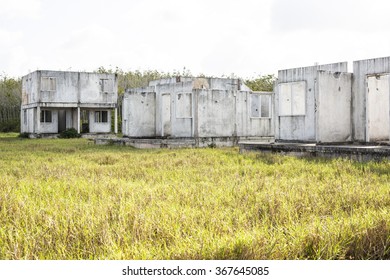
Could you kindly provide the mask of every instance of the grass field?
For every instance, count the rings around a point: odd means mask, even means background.
[[[343,159],[332,160],[302,159],[273,155],[239,154],[236,148],[216,149],[138,150],[127,147],[107,146],[96,146],[86,139],[18,139],[16,134],[0,134],[0,259],[390,259],[390,162],[371,163],[358,163]]]

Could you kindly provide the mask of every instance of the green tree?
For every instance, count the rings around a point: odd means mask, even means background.
[[[253,78],[244,80],[245,84],[254,91],[265,91],[272,92],[273,90],[273,86],[276,79],[276,77],[272,74],[267,75],[260,76]]]
[[[18,132],[20,127],[20,116],[21,94],[21,79],[8,78],[5,74],[0,74],[0,132],[9,132],[11,131]]]

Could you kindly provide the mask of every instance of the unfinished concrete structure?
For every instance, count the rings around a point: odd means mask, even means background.
[[[177,78],[164,79],[150,82],[148,87],[127,90],[124,96],[122,110],[122,135],[132,138],[190,138],[196,141],[195,147],[213,143],[223,145],[232,145],[241,139],[254,139],[269,138],[273,136],[272,105],[273,101],[272,92],[253,92],[238,79],[175,77]]]
[[[28,133],[32,136],[38,136],[56,134],[70,128],[74,128],[80,133],[98,134],[111,132],[111,114],[114,113],[114,132],[117,133],[117,77],[113,74],[106,74],[79,72],[45,71],[36,71],[22,77],[21,133]]]
[[[352,74],[347,73],[347,62],[338,63],[282,70],[278,71],[278,79],[275,85],[275,140],[284,141],[325,142],[344,142],[352,140],[351,107],[351,101],[352,95],[351,91],[352,79]]]
[[[344,157],[360,161],[390,159],[390,57],[384,57],[364,60],[354,61],[353,68],[353,73],[347,73],[347,63],[340,63],[283,70],[279,71],[278,78],[275,84],[275,139],[281,143],[263,143],[239,142],[240,152],[253,151],[279,153],[301,156]],[[338,144],[329,144],[329,142],[338,142]]]
[[[353,74],[354,78],[352,90],[353,92],[353,100],[352,104],[353,110],[353,132],[354,140],[360,142],[373,142],[390,141],[390,80],[390,57],[379,58],[356,61],[353,64]]]

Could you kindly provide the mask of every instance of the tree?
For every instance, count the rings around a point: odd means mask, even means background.
[[[244,81],[246,85],[254,91],[265,91],[272,92],[273,90],[273,86],[276,79],[276,78],[272,73],[271,75],[267,75],[259,76],[255,78],[249,79],[247,79]]]
[[[20,116],[21,94],[21,79],[8,78],[5,74],[1,75],[0,73],[0,132],[8,132],[12,131],[17,132],[19,131],[20,123]]]

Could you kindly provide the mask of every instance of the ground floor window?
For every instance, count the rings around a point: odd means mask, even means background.
[[[258,94],[252,93],[254,94],[251,94],[250,104],[251,108],[250,115],[251,118],[271,118],[271,95]]]
[[[108,111],[95,111],[95,122],[98,123],[107,123],[108,121]]]
[[[52,111],[48,110],[41,110],[40,121],[40,122],[45,123],[51,123],[52,121]]]

